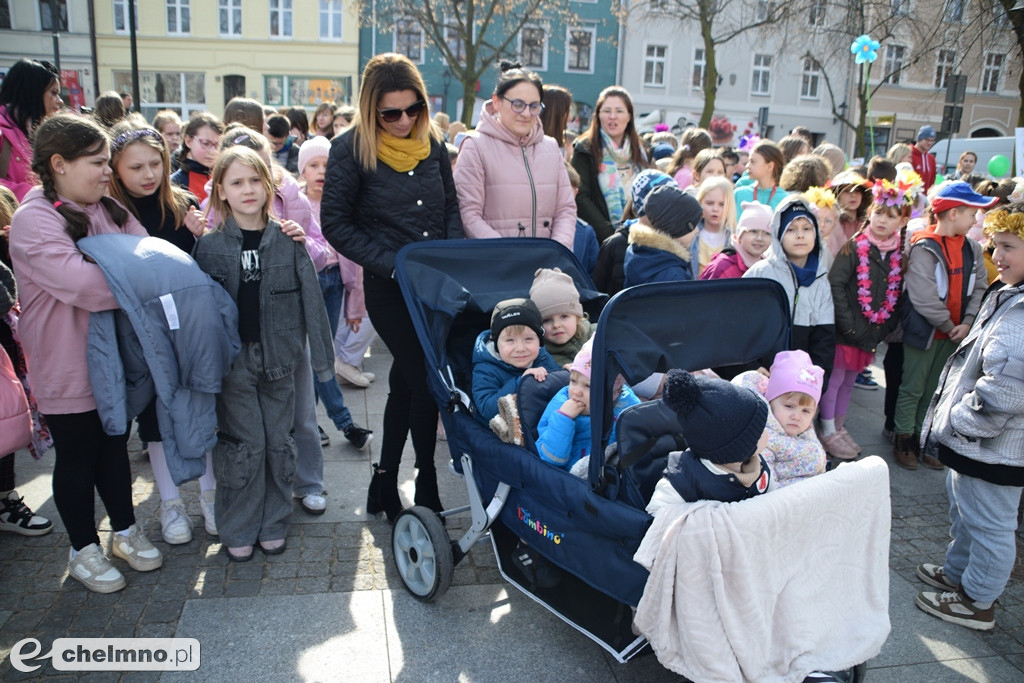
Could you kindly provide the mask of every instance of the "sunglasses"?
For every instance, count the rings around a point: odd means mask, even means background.
[[[383,121],[389,123],[393,123],[400,120],[403,113],[411,119],[417,117],[421,111],[423,111],[427,104],[421,100],[404,109],[396,108],[382,109],[378,109],[378,113]]]

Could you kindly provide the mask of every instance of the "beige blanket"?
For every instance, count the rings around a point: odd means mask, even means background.
[[[871,457],[740,503],[698,502],[662,507],[633,559],[651,571],[634,623],[648,639],[663,666],[694,681],[800,681],[812,670],[841,670],[875,657],[889,634],[888,599],[888,558],[891,516],[887,465],[879,457]]]

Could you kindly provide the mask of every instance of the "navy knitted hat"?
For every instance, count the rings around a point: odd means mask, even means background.
[[[666,376],[662,399],[677,415],[687,446],[696,456],[717,464],[743,462],[752,456],[767,423],[768,403],[750,389],[736,386],[725,380],[698,376],[682,370],[670,370]]]
[[[684,236],[695,230],[702,217],[703,209],[696,199],[674,185],[665,184],[656,187],[649,192],[645,204],[645,214],[652,228],[674,238]]]
[[[645,215],[645,201],[649,193],[656,187],[667,184],[677,186],[675,180],[670,176],[656,169],[644,169],[635,176],[631,188],[631,197],[633,204],[634,213],[639,217]]]

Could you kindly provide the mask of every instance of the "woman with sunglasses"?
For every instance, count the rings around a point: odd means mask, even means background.
[[[576,199],[579,216],[592,225],[600,242],[612,234],[614,228],[621,220],[627,197],[630,196],[633,177],[649,165],[635,126],[633,105],[629,93],[621,86],[610,86],[600,93],[589,129],[577,139],[571,163],[581,177],[581,183]]]
[[[392,523],[403,508],[398,491],[398,470],[407,435],[411,435],[416,456],[415,503],[440,512],[434,457],[438,409],[428,390],[424,355],[398,285],[393,278],[397,250],[408,243],[429,240],[462,238],[463,232],[449,158],[439,130],[431,124],[426,87],[415,65],[404,55],[389,53],[373,56],[364,69],[358,109],[353,126],[332,141],[321,205],[322,233],[339,253],[363,267],[365,304],[375,328],[394,358],[389,375],[389,393],[384,412],[380,463],[375,465],[367,500],[367,513],[373,515],[383,511]]]
[[[179,168],[170,177],[171,182],[190,191],[202,204],[208,197],[207,183],[210,179],[211,172],[219,153],[220,137],[224,131],[223,123],[215,115],[205,112],[193,114],[184,129],[182,146],[178,154]]]
[[[459,152],[459,162],[454,173],[462,220],[467,236],[477,238],[518,237],[550,237],[572,250],[576,226],[576,204],[558,143],[545,135],[540,116],[543,109],[543,83],[537,74],[518,65],[502,61],[500,75],[490,101],[486,102],[476,132],[465,139]]]

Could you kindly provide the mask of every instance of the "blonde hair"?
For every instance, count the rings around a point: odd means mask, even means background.
[[[13,215],[19,205],[19,203],[13,191],[5,186],[0,185],[0,227],[9,226]]]
[[[262,221],[267,222],[270,216],[270,210],[275,194],[273,181],[270,170],[260,156],[253,150],[244,146],[236,145],[223,151],[218,158],[212,173],[212,187],[207,208],[207,216],[213,211],[225,218],[232,213],[231,208],[222,196],[221,189],[224,175],[230,166],[237,162],[254,169],[258,174],[265,192],[265,203],[262,209]]]
[[[889,159],[895,163],[900,163],[906,160],[912,153],[912,146],[906,143],[896,143],[889,148],[886,155]]]
[[[441,131],[432,124],[429,109],[429,100],[426,87],[418,69],[406,56],[396,53],[383,53],[370,59],[362,74],[358,111],[353,122],[353,143],[359,163],[366,171],[376,171],[381,128],[378,119],[378,105],[383,94],[411,89],[425,105],[417,117],[410,136],[425,144],[441,140]]]
[[[140,218],[118,175],[117,164],[126,149],[137,144],[143,144],[160,153],[162,164],[162,176],[157,192],[161,213],[161,223],[165,220],[167,210],[170,209],[174,219],[174,230],[180,229],[184,223],[192,195],[186,190],[173,184],[170,180],[170,152],[157,128],[126,121],[117,124],[112,131],[114,139],[111,145],[111,156],[109,164],[113,172],[108,188],[109,194],[128,209],[136,218]]]
[[[723,176],[712,176],[701,182],[697,192],[697,199],[700,203],[706,195],[714,190],[718,190],[722,191],[724,195],[725,213],[723,217],[723,225],[731,231],[735,230],[737,219],[733,185],[730,179]]]

